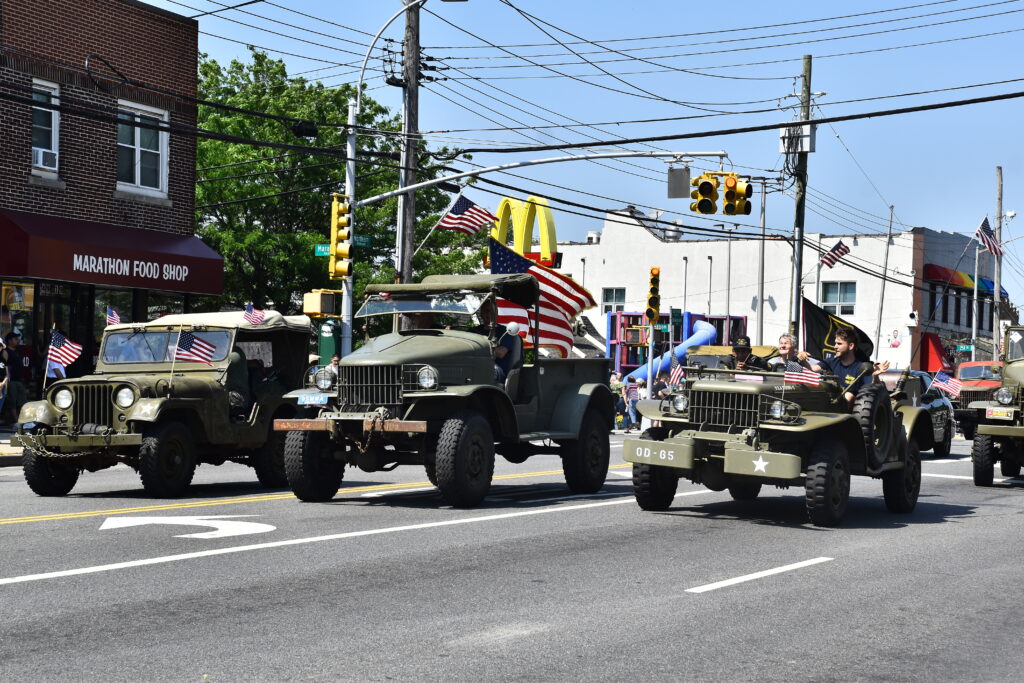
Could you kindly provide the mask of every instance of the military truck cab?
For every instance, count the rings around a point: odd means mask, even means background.
[[[991,486],[994,482],[994,467],[999,462],[1001,475],[1012,478],[1019,476],[1024,465],[1024,375],[1024,325],[1007,328],[1004,339],[1004,366],[1002,370],[1000,386],[992,390],[984,399],[972,401],[968,407],[976,415],[977,427],[972,447],[973,479],[976,486]]]

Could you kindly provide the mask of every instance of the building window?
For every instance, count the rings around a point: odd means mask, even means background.
[[[973,320],[975,303],[972,297],[965,300],[966,319],[965,322],[965,326],[969,328],[973,328]]]
[[[948,310],[948,306],[950,295],[948,288],[944,288],[944,290],[941,296],[941,320],[944,324],[949,322]]]
[[[168,133],[164,130],[158,130],[150,126],[163,125],[168,119],[166,111],[119,101],[117,133],[117,173],[118,189],[165,196],[167,188],[167,159]]]
[[[33,170],[54,173],[58,168],[59,112],[47,106],[32,106],[32,128],[31,132],[32,148],[32,164]],[[32,100],[43,105],[59,105],[59,90],[56,84],[37,80],[33,80]]]
[[[821,282],[821,299],[823,303],[822,308],[827,312],[835,315],[846,316],[855,315],[856,291],[856,282]]]
[[[602,309],[603,313],[614,312],[620,312],[624,310],[625,296],[625,288],[603,288],[602,293]]]
[[[961,309],[962,297],[960,292],[956,292],[954,302],[954,324],[957,326],[961,326]]]

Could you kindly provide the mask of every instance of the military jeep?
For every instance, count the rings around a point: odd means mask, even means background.
[[[607,383],[609,365],[606,359],[537,358],[526,364],[516,324],[496,325],[496,298],[530,309],[538,303],[538,283],[531,275],[515,275],[428,276],[419,284],[368,285],[366,299],[356,316],[357,323],[384,328],[335,368],[322,368],[313,375],[310,386],[291,394],[305,413],[296,419],[276,421],[276,429],[286,431],[285,468],[292,491],[303,501],[329,501],[339,490],[346,465],[368,472],[388,471],[400,465],[420,465],[448,504],[467,508],[479,504],[490,490],[496,453],[516,464],[538,453],[560,454],[566,483],[574,493],[594,493],[603,486],[609,465],[609,435],[613,417],[613,399]],[[496,382],[495,350],[504,345],[508,350],[506,379]]]
[[[1020,475],[1024,459],[1024,392],[1024,326],[1008,328],[1004,337],[1005,363],[1002,371],[1000,387],[990,390],[988,398],[970,402],[968,408],[976,414],[977,426],[972,447],[973,479],[976,486],[991,486],[994,481],[994,466],[998,461],[1002,476],[1012,478]]]
[[[664,511],[671,506],[680,477],[716,491],[728,490],[734,500],[754,500],[764,485],[804,487],[807,514],[815,526],[834,526],[840,523],[847,509],[851,474],[882,478],[885,502],[890,512],[911,513],[917,502],[921,477],[920,449],[933,448],[935,437],[929,414],[913,403],[914,383],[921,379],[907,376],[891,396],[882,383],[863,386],[850,410],[835,377],[828,375],[810,379],[811,384],[787,382],[784,372],[727,369],[726,347],[700,347],[690,350],[685,380],[667,399],[638,402],[642,415],[660,424],[645,431],[639,439],[624,440],[623,458],[633,464],[634,494],[641,509]],[[754,354],[769,358],[775,349],[754,348]],[[873,367],[867,362],[861,371],[869,375]],[[692,358],[703,359],[704,363],[692,364]]]
[[[287,317],[269,310],[259,326],[248,323],[241,312],[169,315],[152,322],[111,325],[105,328],[94,374],[55,382],[46,388],[44,400],[28,403],[21,409],[19,431],[11,441],[23,447],[23,468],[27,484],[41,496],[60,496],[71,492],[82,471],[98,471],[123,462],[138,471],[146,493],[160,497],[180,496],[188,489],[198,463],[218,465],[231,461],[254,467],[259,482],[268,487],[286,487],[283,460],[283,436],[272,430],[272,419],[294,415],[296,405],[283,397],[287,391],[302,386],[311,335],[309,318]]]

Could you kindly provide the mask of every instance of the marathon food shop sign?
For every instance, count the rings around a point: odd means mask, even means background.
[[[155,286],[162,281],[168,283],[183,283],[187,280],[190,270],[187,265],[145,260],[105,257],[86,254],[74,253],[72,257],[72,270],[79,272],[147,279],[152,280]]]

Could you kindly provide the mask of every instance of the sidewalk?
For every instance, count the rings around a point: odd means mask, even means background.
[[[0,467],[21,466],[21,448],[12,446],[10,442],[11,437],[14,433],[12,427],[6,426],[0,426]]]

